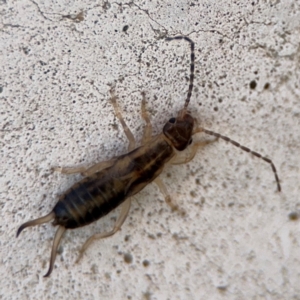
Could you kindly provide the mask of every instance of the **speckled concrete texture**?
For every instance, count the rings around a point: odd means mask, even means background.
[[[0,188],[1,196],[0,253],[1,299],[240,299],[300,299],[300,114],[300,1],[273,1],[185,1],[179,0],[155,1],[43,1],[35,0],[13,1],[0,1],[0,105],[0,146],[1,156]],[[139,142],[144,125],[140,110],[143,90],[146,94],[148,109],[155,134],[160,132],[165,122],[181,108],[187,93],[189,70],[189,45],[183,41],[165,42],[164,37],[187,34],[195,43],[196,64],[195,87],[189,108],[201,126],[227,136],[272,159],[277,167],[282,185],[282,193],[277,193],[273,172],[268,164],[220,140],[200,149],[193,161],[185,165],[167,167],[161,176],[176,203],[186,211],[185,217],[170,210],[156,186],[151,184],[135,197],[128,218],[120,231],[112,237],[95,243],[89,248],[79,263],[75,264],[80,248],[88,237],[111,228],[118,214],[118,210],[92,225],[66,233],[60,245],[54,269],[50,278],[42,278],[47,270],[55,228],[48,224],[26,229],[16,240],[16,229],[25,221],[42,216],[51,211],[59,195],[79,179],[80,175],[67,175],[51,172],[53,166],[89,165],[125,153],[128,143],[109,101],[109,87],[114,84],[123,116]],[[193,139],[208,139],[204,134]]]

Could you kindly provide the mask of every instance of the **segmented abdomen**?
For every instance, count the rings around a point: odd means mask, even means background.
[[[68,190],[61,198],[56,205],[53,210],[55,213],[55,218],[54,225],[58,224],[68,229],[80,227],[92,223],[110,212],[125,200],[124,188],[123,188],[117,183],[118,179],[104,180],[105,184],[103,184],[99,178],[90,178],[88,177],[78,183]]]

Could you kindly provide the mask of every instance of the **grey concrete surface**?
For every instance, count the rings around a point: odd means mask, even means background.
[[[0,198],[1,207],[0,252],[1,299],[281,299],[300,299],[300,200],[300,77],[300,1],[181,1],[83,1],[0,1],[0,87],[0,143],[1,147]],[[189,46],[183,41],[165,42],[165,36],[188,35],[196,43],[195,90],[189,107],[201,126],[227,136],[272,159],[277,167],[283,190],[278,194],[272,170],[268,164],[220,140],[200,149],[192,162],[179,166],[167,166],[161,177],[168,187],[174,200],[186,213],[185,217],[170,210],[156,186],[152,183],[135,198],[128,218],[120,231],[112,237],[95,243],[89,248],[79,263],[75,264],[80,248],[88,236],[112,227],[119,210],[90,226],[67,232],[62,241],[51,278],[45,279],[55,228],[48,224],[26,229],[16,240],[16,230],[23,222],[47,214],[55,204],[59,195],[79,179],[79,175],[64,175],[50,171],[52,166],[89,165],[127,152],[127,140],[109,102],[109,85],[115,85],[122,113],[137,139],[141,139],[143,124],[140,113],[141,91],[147,94],[147,106],[155,133],[159,133],[164,123],[182,107],[188,89],[189,61]],[[195,140],[208,138],[199,134]],[[294,220],[288,215],[294,211]]]

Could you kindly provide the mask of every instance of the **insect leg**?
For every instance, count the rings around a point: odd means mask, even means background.
[[[142,100],[142,104],[141,108],[142,112],[142,117],[146,123],[146,125],[144,129],[144,132],[142,140],[142,144],[144,144],[148,142],[151,138],[152,132],[152,127],[148,114],[146,110],[146,99],[144,91],[142,94],[143,99]]]
[[[69,174],[84,173],[87,169],[87,167],[82,166],[78,167],[80,166],[76,167],[52,167],[51,169],[56,172],[58,172],[64,174]]]
[[[136,145],[135,139],[132,133],[125,122],[121,114],[118,106],[116,100],[117,98],[114,93],[113,88],[110,92],[111,94],[111,98],[110,100],[114,108],[115,112],[116,115],[123,127],[124,132],[129,141],[128,151],[135,149]]]
[[[174,204],[172,201],[172,199],[165,185],[162,180],[158,177],[153,182],[159,187],[160,191],[163,195],[165,198],[165,202],[169,205],[172,210],[173,211],[177,210],[178,211],[183,215],[185,214],[185,211],[183,209],[179,209],[178,205]]]
[[[85,166],[77,167],[53,167],[52,170],[64,174],[71,174],[80,173],[84,176],[89,176],[106,168],[112,165],[115,160],[114,157],[113,159],[106,161],[100,162],[90,167],[83,167]]]
[[[66,229],[65,227],[59,226],[58,230],[56,232],[54,239],[51,253],[50,262],[49,268],[47,272],[44,276],[44,277],[48,277],[51,273],[53,269],[54,264],[57,252],[58,247],[61,239]]]
[[[120,229],[124,222],[125,221],[130,209],[131,203],[131,198],[128,198],[122,205],[122,209],[120,214],[115,224],[113,229],[111,231],[102,233],[96,234],[90,237],[84,244],[80,251],[80,253],[76,261],[77,264],[81,258],[86,250],[94,240],[105,238],[106,238],[113,235],[114,234]]]
[[[212,143],[216,141],[217,139],[205,141],[200,141],[195,143],[184,151],[183,152],[179,152],[170,162],[170,163],[175,165],[188,163],[189,162],[193,159],[199,147],[203,147]]]
[[[93,174],[111,166],[115,161],[115,158],[113,158],[107,161],[100,162],[92,166],[80,174],[82,174],[84,176],[88,176],[93,175]]]

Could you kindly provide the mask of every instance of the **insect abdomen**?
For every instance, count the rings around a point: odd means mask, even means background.
[[[68,229],[80,227],[89,224],[107,214],[125,200],[124,188],[120,187],[116,189],[118,179],[107,180],[104,185],[98,178],[86,178],[74,186],[66,193],[61,198],[56,205],[53,210],[55,214],[55,218],[54,225],[60,225]]]

